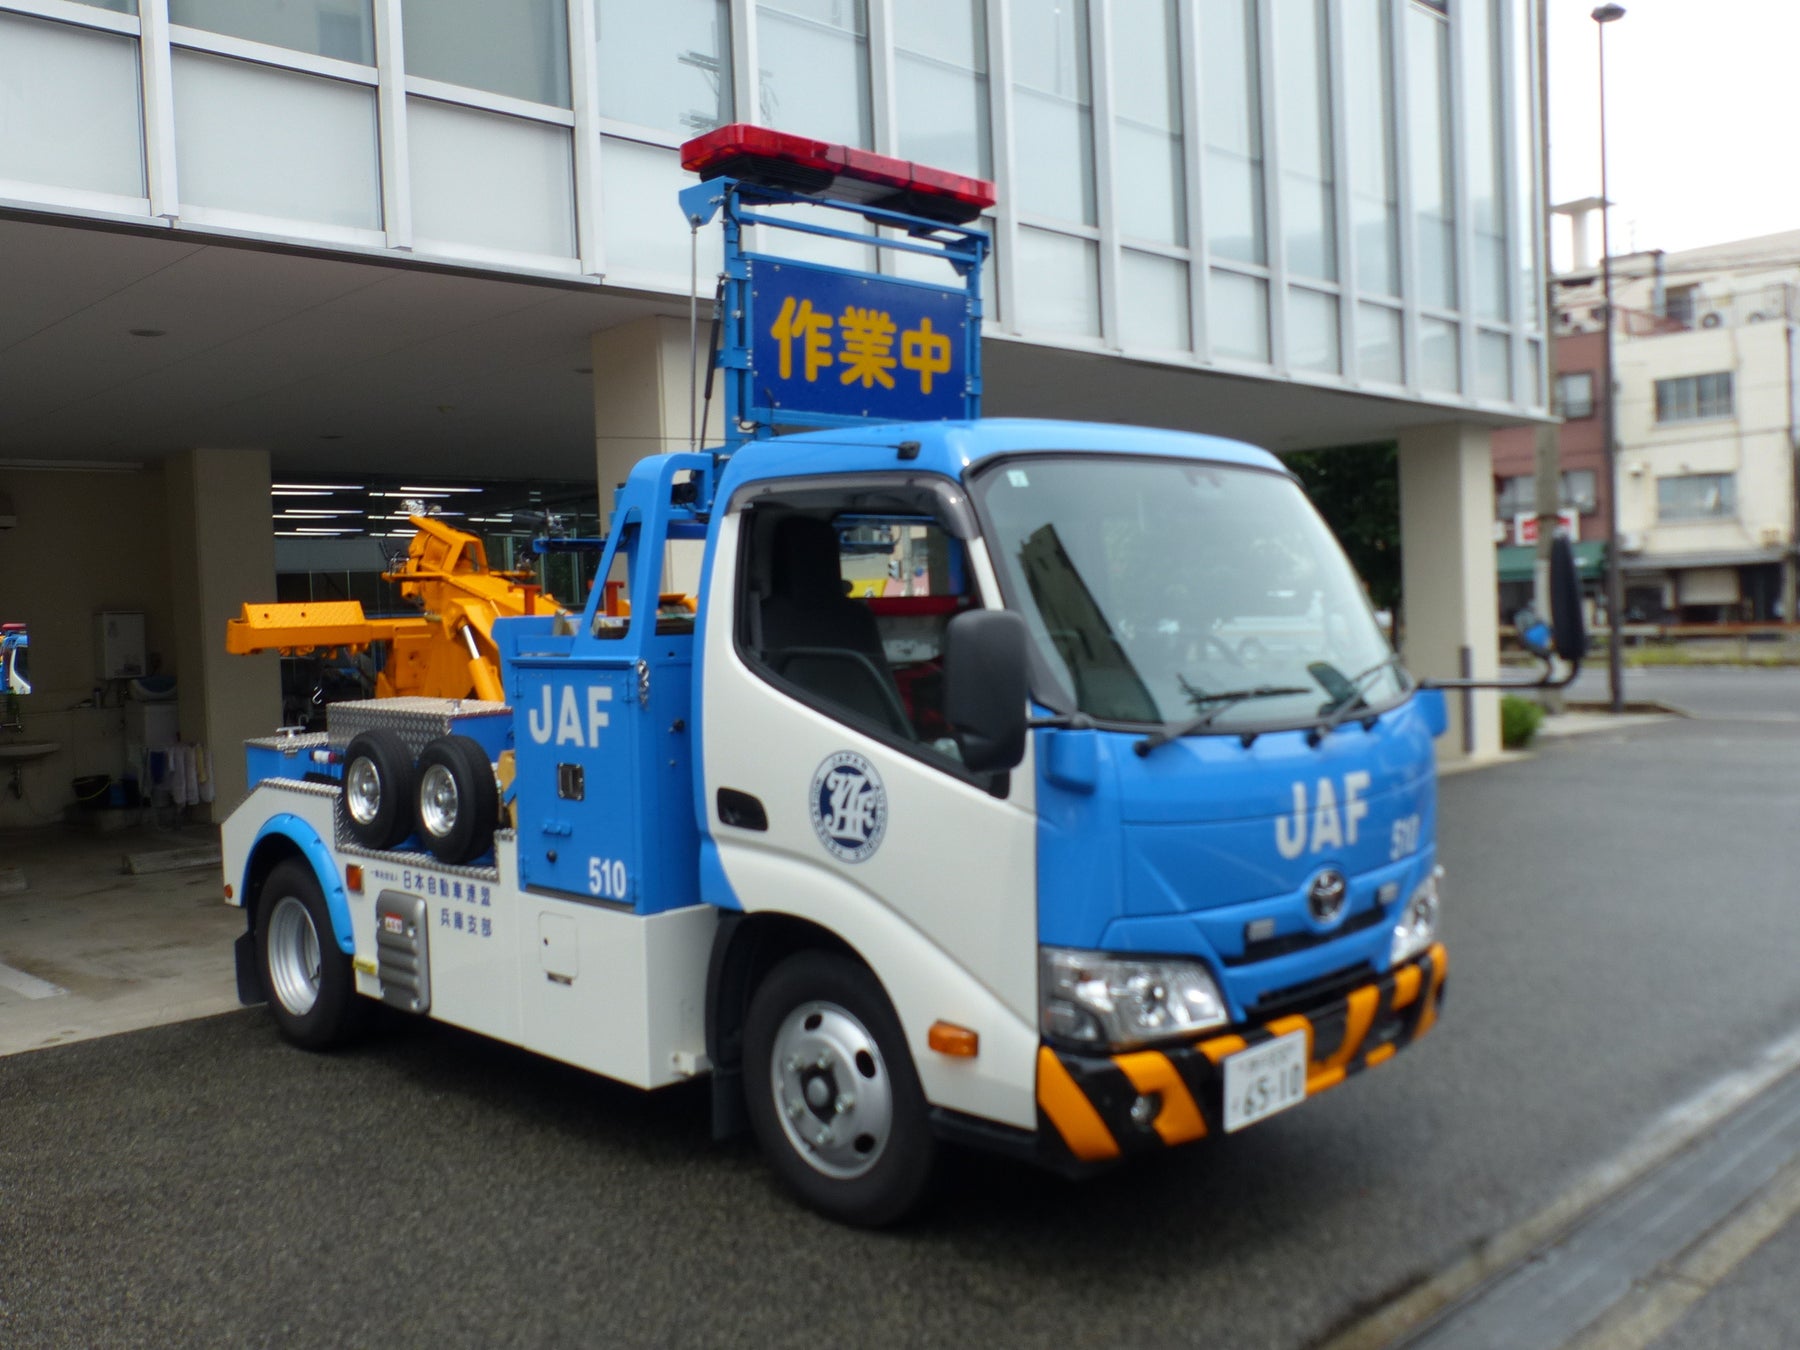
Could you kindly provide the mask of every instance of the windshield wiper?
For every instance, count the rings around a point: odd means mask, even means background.
[[[1332,731],[1360,707],[1366,707],[1366,701],[1362,698],[1364,688],[1377,676],[1389,669],[1400,665],[1400,656],[1391,652],[1388,656],[1346,681],[1339,677],[1337,682],[1341,689],[1324,679],[1320,679],[1333,693],[1332,700],[1325,709],[1325,718],[1317,730],[1320,736]]]
[[[1304,687],[1263,685],[1250,688],[1209,693],[1189,690],[1188,697],[1197,702],[1203,701],[1215,705],[1184,722],[1167,724],[1135,743],[1134,748],[1138,756],[1146,756],[1161,745],[1205,729],[1223,712],[1240,703],[1254,699],[1305,694],[1312,691]]]

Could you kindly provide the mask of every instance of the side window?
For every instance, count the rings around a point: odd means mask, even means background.
[[[791,692],[836,717],[873,731],[955,757],[956,750],[941,712],[943,631],[954,614],[977,604],[961,544],[931,516],[838,511],[809,501],[804,508],[761,504],[745,514],[746,553],[738,599],[740,644],[753,665]]]

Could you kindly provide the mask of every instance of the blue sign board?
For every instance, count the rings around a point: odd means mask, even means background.
[[[750,394],[751,416],[774,423],[802,424],[815,419],[939,420],[969,417],[970,292],[755,255],[749,260]]]

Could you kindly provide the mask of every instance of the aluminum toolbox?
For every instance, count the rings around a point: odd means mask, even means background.
[[[457,700],[408,696],[334,703],[327,707],[328,740],[332,749],[341,754],[356,735],[379,727],[394,731],[416,757],[433,739],[453,734],[468,736],[480,743],[493,761],[512,744],[512,707],[503,703],[469,699]]]

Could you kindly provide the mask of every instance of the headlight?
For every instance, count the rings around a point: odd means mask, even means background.
[[[1402,911],[1394,930],[1389,967],[1397,966],[1425,951],[1436,938],[1439,923],[1440,903],[1439,889],[1444,870],[1440,865],[1416,888]]]
[[[1109,1048],[1122,1048],[1185,1036],[1225,1024],[1229,1020],[1224,1001],[1207,968],[1191,960],[1136,960],[1115,958],[1103,953],[1045,946],[1041,948],[1040,1006],[1042,1032],[1052,1039]]]

